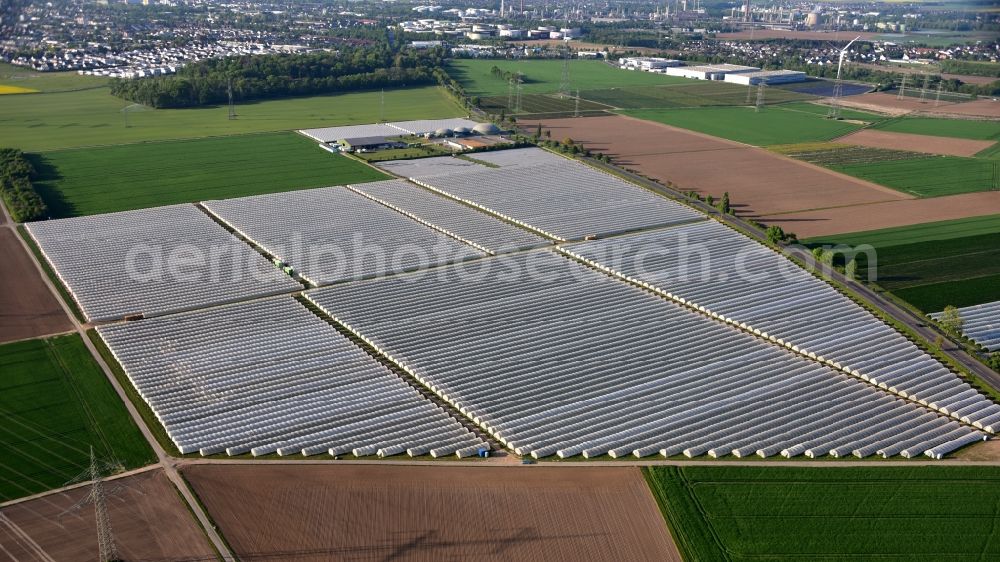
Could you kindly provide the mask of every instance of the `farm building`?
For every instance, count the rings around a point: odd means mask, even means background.
[[[380,150],[385,149],[405,147],[405,143],[390,140],[383,136],[371,136],[367,137],[346,138],[338,141],[339,145],[343,146],[346,151],[353,151]]]
[[[726,64],[717,64],[713,65],[692,66],[674,67],[669,67],[665,69],[666,75],[705,80],[722,80],[729,74],[747,73],[760,71],[760,68],[749,66]]]
[[[747,72],[741,73],[730,73],[725,75],[724,81],[744,85],[757,85],[762,83],[767,85],[800,82],[807,80],[806,73],[800,71],[782,70],[772,70],[770,71]]]

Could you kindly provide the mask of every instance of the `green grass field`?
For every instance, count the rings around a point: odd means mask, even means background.
[[[0,62],[0,86],[9,86],[23,88],[43,93],[74,91],[104,87],[109,82],[107,78],[78,75],[74,72],[52,72],[42,73]]]
[[[91,445],[99,459],[119,462],[126,468],[134,468],[155,462],[155,455],[129,416],[123,404],[101,370],[91,357],[79,336],[73,335],[41,340],[32,340],[0,346],[0,429],[0,501],[25,496],[62,486],[82,472],[88,464]]]
[[[685,79],[683,83],[663,85],[640,85],[581,91],[580,96],[586,99],[624,109],[644,109],[722,106],[743,106],[756,103],[756,88],[750,89],[748,102],[748,87],[717,81],[705,81]],[[767,105],[792,101],[817,99],[815,96],[782,89],[768,89],[765,99]]]
[[[806,103],[793,103],[777,106],[771,106],[759,112],[749,107],[719,107],[671,110],[629,110],[622,113],[635,117],[654,121],[748,144],[762,146],[829,140],[852,132],[860,128],[861,124],[826,119],[822,108]]]
[[[159,140],[198,138],[258,132],[285,131],[296,129],[376,122],[381,116],[379,92],[359,92],[322,96],[243,103],[237,105],[238,119],[229,120],[227,107],[211,107],[192,109],[151,109],[140,106],[128,113],[129,128],[125,127],[122,109],[130,104],[109,94],[108,87],[72,92],[0,96],[0,128],[4,133],[3,146],[13,146],[32,152],[78,147],[122,144]],[[386,90],[384,115],[387,120],[428,119],[464,116],[464,112],[438,87]]]
[[[1000,503],[1000,467],[832,467],[828,468],[656,466],[643,469],[684,559],[702,561],[936,561],[988,561],[1000,558],[1000,533],[996,533],[997,507]]]
[[[880,230],[809,239],[803,242],[811,246],[844,244],[850,246],[869,244],[876,249],[877,263],[875,282],[926,313],[940,311],[947,305],[966,306],[1000,300],[1000,214]],[[859,260],[861,276],[867,269],[868,259],[862,256]]]
[[[180,203],[386,179],[385,175],[355,160],[321,150],[315,142],[295,133],[285,132],[139,144],[49,152],[30,156],[41,177],[35,184],[54,217],[77,216]]]
[[[561,83],[563,60],[506,60],[484,59],[458,59],[449,62],[447,69],[449,74],[463,85],[470,96],[506,96],[508,92],[508,82],[491,74],[493,65],[508,71],[521,72],[525,75],[521,93],[530,94],[558,92]],[[570,90],[586,90],[638,85],[652,85],[691,82],[687,79],[644,72],[621,70],[600,61],[586,60],[572,60],[569,64]]]
[[[874,128],[894,132],[979,140],[1000,140],[1000,121],[954,119],[911,117],[888,120],[875,126]]]

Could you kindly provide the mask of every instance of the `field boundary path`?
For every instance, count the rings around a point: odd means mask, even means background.
[[[210,542],[226,562],[235,562],[235,558],[215,528],[188,486],[177,470],[174,461],[161,446],[145,423],[140,414],[87,334],[85,326],[81,324],[50,279],[25,241],[16,231],[17,225],[9,214],[4,204],[0,200],[0,211],[4,219],[0,227],[12,230],[41,276],[44,283],[67,315],[90,353],[102,370],[147,441],[153,449],[158,459],[157,463],[148,466],[163,468],[164,473],[177,489],[190,511],[194,514]]]

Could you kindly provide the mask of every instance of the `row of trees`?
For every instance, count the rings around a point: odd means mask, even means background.
[[[21,150],[10,148],[1,148],[0,153],[0,195],[15,222],[22,222],[40,219],[45,217],[47,209],[42,199],[35,190],[31,181],[35,174],[34,169]]]
[[[111,94],[131,101],[158,108],[175,108],[227,103],[231,86],[235,100],[250,100],[309,95],[378,88],[432,84],[437,80],[433,72],[443,61],[444,52],[438,49],[419,51],[394,51],[381,45],[377,47],[345,48],[336,53],[324,52],[290,55],[249,56],[207,60],[184,67],[174,76],[127,80],[114,80],[111,85]]]

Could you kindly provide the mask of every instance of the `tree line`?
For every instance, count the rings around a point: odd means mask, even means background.
[[[438,81],[433,72],[443,61],[444,51],[439,49],[398,51],[379,46],[341,49],[337,52],[323,52],[232,57],[206,60],[186,66],[172,76],[126,80],[116,79],[111,82],[111,93],[126,100],[158,108],[177,108],[228,103],[230,86],[237,101],[323,94],[347,91],[432,84]]]
[[[31,181],[35,175],[34,169],[21,150],[12,148],[0,148],[0,193],[7,208],[15,222],[22,222],[40,219],[45,217],[47,209],[45,204],[40,196],[35,190]]]
[[[501,68],[495,65],[491,67],[491,74],[495,77],[509,83],[513,81],[520,82],[524,81],[523,75],[519,72],[501,69]]]

